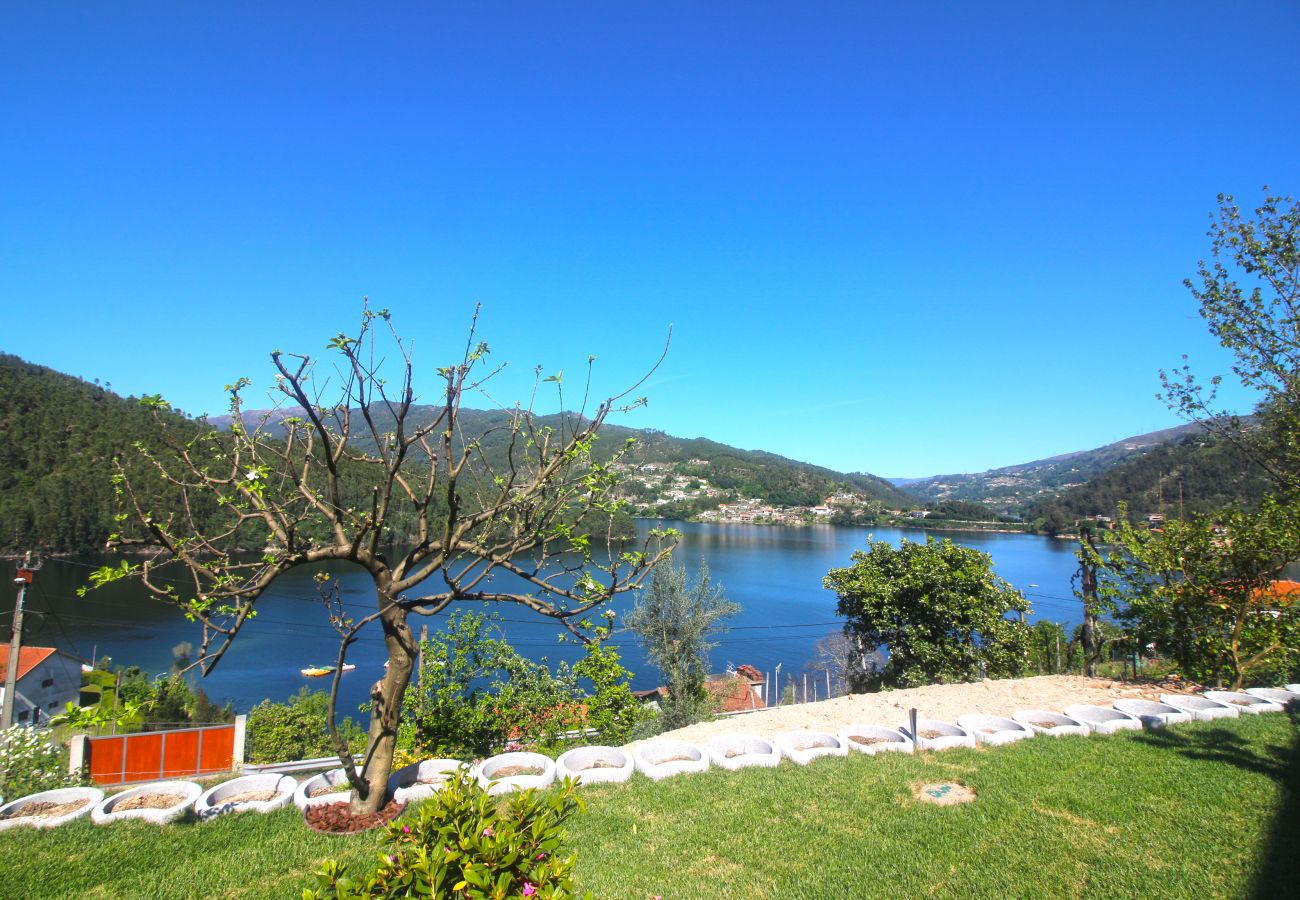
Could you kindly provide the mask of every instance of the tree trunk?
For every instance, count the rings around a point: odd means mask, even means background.
[[[354,813],[375,812],[385,804],[387,783],[391,773],[396,747],[400,711],[405,691],[412,677],[416,648],[414,637],[407,622],[407,611],[392,605],[380,618],[384,632],[389,664],[383,678],[374,685],[371,692],[372,707],[368,737],[367,755],[361,775],[367,786],[365,798],[353,791],[351,806]],[[388,602],[381,594],[380,603]]]
[[[1097,566],[1089,559],[1081,559],[1080,568],[1081,592],[1083,596],[1084,616],[1082,631],[1082,641],[1084,656],[1084,674],[1089,677],[1096,677],[1101,654],[1101,644],[1096,613],[1097,601]]]

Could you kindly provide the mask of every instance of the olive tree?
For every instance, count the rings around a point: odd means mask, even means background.
[[[885,541],[871,541],[866,551],[854,551],[850,567],[830,570],[823,585],[839,594],[837,612],[848,619],[843,629],[856,654],[858,664],[849,666],[850,687],[854,691],[968,681],[983,673],[994,678],[1024,674],[1028,663],[1029,633],[1027,625],[1006,616],[1027,612],[1030,606],[1021,594],[993,573],[990,555],[968,547],[928,537],[924,544],[903,540],[897,549]],[[883,666],[873,669],[870,658],[883,647],[888,655]]]
[[[115,479],[122,529],[111,543],[149,547],[146,557],[95,573],[94,584],[134,576],[153,594],[177,606],[203,629],[195,666],[209,674],[255,615],[257,601],[276,579],[293,568],[343,560],[367,571],[376,589],[374,610],[354,619],[330,603],[329,620],[341,634],[328,710],[330,735],[353,788],[352,805],[356,812],[372,812],[382,804],[393,761],[403,697],[412,676],[417,648],[408,619],[438,614],[459,600],[517,603],[587,639],[592,610],[636,586],[670,551],[674,533],[654,531],[640,545],[621,542],[613,531],[615,464],[630,443],[599,462],[592,449],[599,430],[610,414],[644,402],[623,402],[640,384],[588,407],[591,358],[580,409],[545,421],[533,413],[533,401],[485,417],[461,406],[502,368],[486,366],[490,348],[476,337],[477,311],[463,350],[436,372],[438,404],[418,407],[411,349],[392,327],[388,311],[365,308],[357,332],[335,336],[327,345],[336,363],[327,369],[312,354],[271,353],[280,407],[268,414],[245,414],[246,378],[228,386],[231,419],[225,432],[209,426],[181,431],[160,396],[144,398],[154,410],[164,450],[145,449],[116,461]],[[367,748],[358,768],[335,724],[339,680],[348,652],[363,628],[382,628],[388,659],[386,673],[372,686]],[[537,370],[532,397],[544,383],[554,385],[563,409],[562,375],[543,377]],[[330,577],[317,576],[329,598]]]

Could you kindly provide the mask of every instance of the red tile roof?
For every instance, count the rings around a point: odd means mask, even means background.
[[[18,662],[17,679],[20,680],[34,668],[50,656],[57,652],[56,648],[24,646],[20,648]],[[9,645],[0,645],[0,678],[7,670],[9,655]]]

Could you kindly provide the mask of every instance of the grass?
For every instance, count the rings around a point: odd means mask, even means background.
[[[1300,767],[1295,726],[1286,716],[1272,715],[1105,738],[1035,739],[1003,748],[819,760],[807,768],[785,763],[775,769],[724,772],[582,789],[589,808],[569,826],[581,883],[599,898],[743,898],[950,896],[1000,897],[1149,896],[1194,898],[1292,895],[1292,862],[1300,852]],[[0,833],[0,897],[297,897],[311,870],[329,855],[365,867],[376,853],[376,836],[325,837],[306,830],[296,809],[266,816],[246,815],[160,828],[132,822],[99,829],[84,821],[47,832],[18,829]],[[957,780],[976,791],[976,802],[940,808],[913,800],[914,784]]]

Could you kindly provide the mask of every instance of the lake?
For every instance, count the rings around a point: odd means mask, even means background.
[[[748,663],[767,673],[780,663],[783,673],[800,672],[815,655],[815,642],[840,628],[835,612],[836,596],[820,586],[828,569],[849,565],[851,552],[864,547],[870,536],[896,544],[903,538],[924,541],[925,531],[821,526],[804,528],[672,523],[684,534],[674,558],[693,574],[702,560],[708,563],[711,576],[741,608],[712,654],[713,670]],[[90,569],[108,560],[92,557],[48,558],[28,593],[25,644],[60,647],[85,658],[108,655],[119,665],[136,665],[150,672],[167,672],[175,644],[200,642],[200,627],[132,585],[117,584],[80,598],[75,595]],[[216,702],[230,699],[241,712],[266,697],[281,700],[306,685],[323,690],[329,680],[302,677],[301,667],[334,663],[338,639],[327,622],[312,579],[315,568],[305,567],[282,577],[258,602],[259,615],[249,623],[214,673],[199,683]],[[1034,616],[1074,624],[1080,620],[1079,602],[1071,597],[1070,579],[1077,566],[1072,542],[1025,534],[935,533],[991,554],[997,574],[1025,593],[1034,606]],[[580,648],[558,642],[559,628],[520,605],[498,605],[506,635],[527,657],[574,660]],[[381,675],[385,654],[379,629],[373,626],[348,653],[358,670],[345,674],[341,710],[350,711],[366,698],[369,685]],[[373,588],[362,570],[336,565],[330,569],[340,577],[345,606],[359,616],[373,609]],[[631,634],[623,633],[614,638],[638,690],[660,683]],[[442,618],[410,617],[415,630],[425,623],[435,632]],[[628,610],[635,599],[626,595],[614,600],[614,611]],[[16,589],[0,600],[0,610],[12,610]]]

